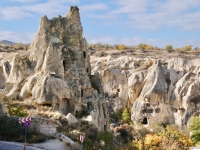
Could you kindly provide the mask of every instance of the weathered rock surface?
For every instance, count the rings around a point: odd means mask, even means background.
[[[152,56],[147,58],[125,55],[117,57],[113,54],[103,57],[91,56],[92,73],[98,71],[102,78],[104,91],[108,92],[108,104],[111,100],[110,106],[114,102],[114,107],[118,109],[128,105],[132,107],[132,114],[131,119],[136,124],[151,126],[159,122],[164,124],[175,123],[181,126],[186,125],[190,117],[200,112],[200,59],[189,60],[177,57],[169,59],[164,58],[157,59]]]
[[[96,124],[101,129],[107,127],[108,118],[106,105],[104,100],[102,87],[95,79],[99,79],[98,76],[90,75],[91,70],[90,63],[90,57],[88,54],[87,41],[82,36],[83,29],[80,20],[79,9],[75,6],[70,8],[69,12],[65,17],[59,16],[50,20],[45,16],[41,18],[39,28],[34,40],[29,50],[23,53],[8,53],[10,54],[3,53],[1,58],[0,73],[1,78],[0,83],[0,88],[4,89],[7,93],[4,99],[13,100],[19,99],[28,102],[28,103],[51,106],[54,111],[59,111],[66,115],[70,113],[74,115],[79,111],[85,110],[89,112],[93,110],[99,117],[96,118]]]

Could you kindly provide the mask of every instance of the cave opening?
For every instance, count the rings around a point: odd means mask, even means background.
[[[65,70],[66,64],[64,60],[63,59],[63,66]]]
[[[81,88],[81,97],[83,97],[83,90]]]
[[[87,52],[83,51],[84,60],[86,57],[86,53]]]
[[[160,111],[160,108],[156,108],[155,111],[155,113],[160,113],[161,109]]]
[[[147,125],[148,123],[148,119],[145,117],[142,122],[143,125]]]
[[[88,102],[87,104],[87,108],[88,110],[92,110],[93,108],[92,102]]]
[[[67,98],[63,98],[60,103],[59,110],[60,111],[64,114],[67,115],[67,114],[72,112],[70,106],[70,100]]]

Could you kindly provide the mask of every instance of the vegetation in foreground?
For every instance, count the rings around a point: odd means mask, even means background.
[[[193,145],[200,145],[200,116],[197,116],[190,119],[189,124],[189,129],[193,132],[190,138],[179,130],[178,126],[174,124],[165,126],[158,124],[150,131],[145,128],[135,129],[131,121],[131,113],[130,109],[126,108],[118,110],[115,114],[110,115],[111,119],[110,126],[110,131],[98,131],[94,125],[88,124],[89,123],[81,120],[76,124],[70,124],[65,120],[60,120],[62,126],[58,127],[58,132],[62,133],[69,137],[76,142],[79,143],[79,136],[80,134],[84,135],[83,149],[86,150],[143,150],[186,150]],[[5,116],[0,118],[0,140],[23,142],[24,140],[24,133],[25,129],[23,125],[19,124],[18,120],[19,119],[15,120]],[[27,136],[27,142],[32,143],[45,142],[46,136],[38,133],[33,129],[31,130],[29,129]],[[13,116],[26,116],[27,114],[22,107],[17,107],[17,109],[14,105],[9,107],[9,113]],[[77,143],[73,148],[74,150],[80,148]]]
[[[18,119],[15,119],[5,116],[1,117],[0,118],[0,140],[5,141],[11,141],[20,142],[24,142],[24,137],[25,129],[24,125],[19,123]],[[37,143],[44,142],[46,140],[46,136],[43,135],[35,131],[37,130],[28,128],[27,137],[27,142],[30,143]]]
[[[99,132],[93,125],[89,125],[87,122],[81,121],[77,124],[69,124],[65,121],[62,122],[63,126],[58,129],[58,131],[66,135],[71,138],[79,144],[79,135],[81,134],[85,136],[83,144],[83,149],[86,150],[144,150],[188,150],[188,148],[199,142],[199,135],[196,141],[192,138],[197,136],[191,136],[191,139],[180,130],[177,125],[173,124],[165,126],[158,124],[150,131],[145,128],[141,128],[137,130],[133,128],[135,127],[130,121],[130,112],[127,108],[122,110],[118,110],[116,114],[111,115],[111,120],[115,120],[119,122],[110,123],[110,131],[103,131]],[[197,120],[192,118],[190,122],[194,122],[198,127],[192,127],[194,130],[198,129],[198,134],[199,132],[200,120],[196,121]]]

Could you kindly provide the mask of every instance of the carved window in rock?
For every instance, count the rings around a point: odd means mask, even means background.
[[[120,92],[120,89],[118,89],[118,92]]]
[[[107,127],[107,122],[104,122],[104,131],[106,131]]]
[[[83,97],[83,89],[81,89],[81,97]]]
[[[148,123],[148,119],[145,117],[142,122],[143,125],[147,125]]]
[[[153,109],[143,109],[142,112],[142,114],[147,113],[153,113]]]
[[[161,109],[160,108],[156,108],[155,111],[155,113],[160,113],[161,111]]]
[[[85,60],[86,57],[86,53],[87,52],[83,51],[83,56]]]
[[[177,112],[177,109],[176,108],[172,108],[173,113],[174,112]]]
[[[63,67],[65,70],[66,67],[66,63],[64,59],[63,61]]]
[[[147,102],[146,107],[150,107],[150,104],[148,103]]]
[[[87,108],[89,111],[94,109],[93,108],[92,102],[88,102],[87,104]]]
[[[87,73],[89,73],[89,69],[87,67],[86,71],[87,69]]]

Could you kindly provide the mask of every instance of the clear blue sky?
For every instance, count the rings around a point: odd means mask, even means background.
[[[14,42],[31,43],[38,28],[40,18],[45,15],[51,18],[61,15],[63,16],[67,14],[71,5],[75,5],[79,7],[81,15],[81,20],[84,30],[83,36],[87,39],[88,43],[101,43],[116,44],[137,45],[140,43],[145,43],[160,47],[164,47],[169,44],[171,44],[175,47],[182,47],[185,45],[193,45],[193,47],[200,47],[200,0],[0,0],[0,40],[9,40]]]

